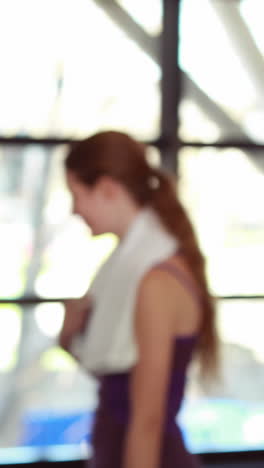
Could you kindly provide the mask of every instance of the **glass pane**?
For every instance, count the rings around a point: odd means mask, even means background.
[[[216,295],[259,295],[264,294],[264,284],[263,280],[264,268],[264,215],[261,206],[261,202],[264,198],[264,175],[258,166],[259,158],[252,154],[231,148],[224,150],[218,150],[213,148],[203,149],[185,148],[180,152],[179,159],[180,183],[182,198],[191,216],[199,238],[201,247],[207,259],[208,268],[207,272],[212,290]]]
[[[0,94],[1,106],[0,133],[6,136],[29,135],[35,137],[62,136],[80,138],[99,129],[112,127],[128,131],[143,139],[153,139],[159,132],[160,94],[159,90],[160,70],[159,66],[111,20],[102,7],[97,6],[92,0],[49,0],[37,3],[33,0],[3,0],[0,5],[1,28],[0,33],[0,44],[4,44],[1,57],[1,81]]]
[[[0,305],[0,381],[0,463],[14,462],[17,458],[20,463],[31,458],[39,459],[48,458],[62,459],[81,458],[89,455],[89,440],[94,410],[97,402],[95,381],[81,370],[70,356],[56,345],[56,338],[61,327],[64,311],[62,304],[58,303],[46,303],[21,309],[20,307],[12,305]]]
[[[263,93],[263,53],[264,35],[261,21],[263,10],[262,2],[247,0],[220,1],[210,0],[182,0],[181,5],[180,42],[180,66],[189,78],[184,80],[184,97],[180,111],[181,121],[180,136],[186,140],[214,141],[224,138],[237,138],[249,137],[256,141],[264,141],[263,124],[263,107],[261,97]]]
[[[195,452],[234,451],[264,449],[264,435],[263,431],[264,415],[264,346],[263,341],[264,311],[264,300],[246,300],[240,301],[231,300],[218,302],[218,323],[221,340],[221,378],[218,383],[206,387],[198,382],[194,372],[190,375],[187,397],[180,416],[187,444]]]
[[[1,225],[0,236],[0,249],[1,253],[0,274],[1,278],[0,297],[14,297],[30,291],[32,284],[31,279],[38,267],[38,254],[41,242],[40,242],[42,218],[42,209],[45,198],[46,185],[50,164],[50,158],[52,151],[36,145],[19,147],[19,146],[0,146],[0,195],[1,199],[0,210],[0,221]]]

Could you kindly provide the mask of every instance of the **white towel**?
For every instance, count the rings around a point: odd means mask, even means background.
[[[136,362],[138,357],[137,346],[134,333],[133,318],[139,283],[145,274],[149,270],[156,264],[164,260],[177,251],[178,241],[164,228],[154,210],[145,207],[138,214],[126,234],[110,257],[101,268],[90,288],[93,307],[86,329],[82,334],[73,338],[70,350],[77,358],[86,370],[97,375],[129,370]]]

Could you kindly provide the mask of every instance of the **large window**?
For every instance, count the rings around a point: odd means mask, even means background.
[[[263,93],[262,75],[264,70],[263,57],[263,31],[260,23],[260,19],[263,13],[263,3],[253,0],[232,0],[227,2],[219,0],[181,0],[180,45],[180,66],[185,75],[183,86],[183,98],[180,108],[181,117],[180,136],[184,141],[199,141],[204,143],[217,141],[224,139],[244,140],[248,138],[257,141],[264,141],[263,132],[263,106],[261,97]]]
[[[80,138],[100,128],[116,127],[134,133],[140,138],[150,140],[159,134],[160,94],[159,88],[160,72],[159,66],[119,27],[109,17],[97,1],[89,0],[49,0],[38,2],[31,0],[7,0],[1,2],[0,9],[1,24],[0,39],[2,45],[1,64],[1,85],[0,92],[1,106],[0,133],[7,136],[22,136],[27,135],[36,137],[61,136]],[[156,29],[159,24],[161,13],[157,4],[156,9]]]
[[[262,20],[264,9],[261,0],[179,0],[108,0],[49,0],[36,2],[32,0],[3,0],[0,4],[1,77],[0,82],[0,224],[0,462],[42,459],[66,459],[86,457],[89,452],[89,437],[96,401],[96,385],[56,343],[64,312],[61,299],[80,296],[87,288],[100,265],[115,246],[117,240],[112,236],[91,237],[89,230],[78,218],[71,215],[71,199],[64,180],[63,160],[68,147],[64,139],[78,139],[100,129],[112,128],[126,131],[142,140],[150,142],[149,157],[154,164],[165,162],[175,167],[175,147],[180,148],[176,157],[181,195],[195,226],[207,264],[207,276],[212,292],[219,297],[217,305],[218,328],[221,339],[222,380],[207,388],[197,381],[195,366],[190,373],[188,391],[180,417],[188,446],[195,452],[264,449],[263,425],[264,419],[264,351],[262,335],[264,320],[264,216],[261,208],[264,197],[264,145],[263,106],[264,40]],[[180,4],[179,41],[177,46],[177,22],[172,13]],[[24,144],[21,137],[32,138]],[[175,64],[175,77],[170,74]],[[167,91],[160,85],[166,81]],[[178,49],[179,63],[175,63]]]
[[[261,201],[264,197],[264,172],[260,170],[254,158],[254,154],[239,149],[229,148],[224,149],[210,148],[197,149],[190,147],[181,150],[179,154],[179,168],[180,184],[182,197],[195,225],[201,246],[207,259],[209,282],[214,293],[221,296],[231,295],[264,295],[263,271],[264,257],[264,214],[260,208]]]
[[[180,65],[182,72],[182,94],[179,106],[180,123],[178,132],[181,146],[178,156],[178,163],[182,198],[194,222],[201,246],[207,261],[207,275],[212,292],[219,297],[217,308],[219,333],[221,338],[221,363],[222,379],[211,388],[204,388],[191,373],[189,390],[181,416],[189,446],[198,452],[264,449],[264,439],[262,429],[264,414],[264,399],[262,393],[264,378],[263,342],[261,335],[264,320],[263,311],[264,287],[263,279],[264,243],[264,218],[260,203],[264,196],[263,147],[254,144],[263,142],[263,106],[262,102],[263,34],[259,19],[263,11],[262,3],[249,0],[224,2],[211,0],[181,0],[180,41]]]
[[[207,274],[212,292],[219,297],[227,297],[217,300],[218,329],[221,340],[221,364],[219,381],[210,386],[203,385],[198,380],[194,371],[190,374],[189,388],[181,416],[188,444],[196,452],[264,449],[264,438],[262,428],[264,417],[264,354],[263,335],[264,317],[263,313],[264,297],[263,269],[264,259],[264,217],[259,207],[259,202],[264,196],[264,175],[244,151],[232,148],[221,150],[214,148],[196,149],[189,147],[182,150],[179,155],[179,172],[182,198],[192,217],[207,264]],[[249,296],[260,296],[256,300]]]

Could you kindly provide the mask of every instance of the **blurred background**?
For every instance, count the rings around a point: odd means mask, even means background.
[[[207,276],[213,293],[218,297],[218,326],[222,342],[221,351],[222,380],[209,387],[198,383],[194,367],[190,372],[187,395],[180,417],[188,447],[194,452],[204,454],[228,454],[264,453],[264,210],[264,35],[263,28],[264,2],[258,0],[72,0],[0,0],[0,275],[0,465],[43,460],[56,461],[85,459],[90,453],[90,432],[96,401],[96,385],[56,343],[63,319],[62,298],[81,296],[87,288],[101,263],[116,245],[115,236],[108,235],[92,238],[88,229],[78,218],[71,215],[71,200],[64,181],[63,160],[70,143],[99,130],[112,128],[125,131],[148,144],[148,155],[151,163],[167,167],[178,175],[182,198],[194,223],[207,263]]]

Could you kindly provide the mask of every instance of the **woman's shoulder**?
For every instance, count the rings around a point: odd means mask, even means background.
[[[140,286],[141,289],[156,290],[161,293],[167,293],[171,288],[172,283],[173,285],[173,291],[182,293],[183,286],[187,293],[196,294],[198,298],[200,292],[199,287],[193,275],[184,258],[180,255],[173,255],[156,264],[146,272],[141,281]]]
[[[175,333],[191,333],[198,330],[201,316],[201,306],[200,302],[199,289],[186,263],[182,258],[173,256],[158,264],[147,272],[142,279],[139,286],[138,299],[141,305],[141,309],[153,307],[153,310],[160,311],[163,320],[167,320]]]

